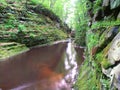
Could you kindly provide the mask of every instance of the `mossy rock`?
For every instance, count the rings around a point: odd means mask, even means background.
[[[23,44],[21,44],[13,42],[0,42],[0,58],[1,60],[9,57],[23,52],[29,49]]]
[[[111,37],[114,32],[114,27],[107,27],[104,31],[100,37],[100,40],[99,45],[101,45],[106,42],[108,42],[106,40]],[[117,33],[117,32],[116,31],[116,33]]]
[[[99,81],[97,80],[100,80],[96,78],[98,77],[95,69],[92,69],[90,65],[88,65],[88,61],[86,60],[83,65],[82,65],[80,69],[80,73],[78,77],[77,81],[75,85],[75,88],[77,88],[77,90],[100,90]]]
[[[109,60],[108,60],[106,56],[107,56],[110,45],[110,44],[105,48],[104,49],[104,50],[96,55],[97,62],[101,64],[101,68],[102,67],[106,69],[112,65]]]
[[[64,32],[62,28],[58,28],[55,24],[57,23],[55,21],[50,19],[49,15],[47,16],[43,14],[40,14],[33,12],[31,8],[26,11],[27,10],[23,9],[23,6],[20,6],[22,4],[17,4],[21,7],[18,11],[18,7],[16,6],[11,6],[10,4],[9,8],[4,9],[4,11],[1,11],[1,14],[3,14],[8,18],[3,17],[3,22],[0,26],[0,38],[2,41],[15,42],[19,43],[24,44],[28,47],[32,47],[32,46],[44,44],[51,43],[51,42],[67,38],[67,35],[65,31]],[[52,14],[53,15],[54,13],[51,12]],[[50,12],[48,9],[49,13],[51,13]],[[57,16],[55,15],[56,17],[57,19]]]
[[[106,69],[111,66],[111,63],[106,59],[104,57],[101,63],[102,67]]]

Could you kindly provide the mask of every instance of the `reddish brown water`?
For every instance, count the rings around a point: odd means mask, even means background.
[[[65,42],[59,42],[53,45],[40,47],[35,47],[21,54],[8,58],[3,61],[0,62],[0,89],[5,90],[10,90],[8,89],[15,90],[72,90],[71,85],[71,83],[75,80],[74,78],[77,71],[78,62],[80,62],[79,65],[81,64],[81,60],[76,61],[75,58],[74,59],[70,59],[68,58],[72,55],[68,53],[66,55],[66,50],[68,50],[72,48],[68,48],[68,43],[67,41]],[[66,66],[65,61],[66,59],[69,64],[67,64]],[[65,68],[68,66],[69,66],[69,68]],[[72,60],[75,60],[71,63]]]

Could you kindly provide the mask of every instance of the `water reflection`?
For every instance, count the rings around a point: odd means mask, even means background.
[[[76,60],[76,53],[73,46],[72,42],[69,42],[67,47],[66,52],[65,65],[65,69],[68,70],[69,70],[67,76],[66,74],[65,78],[68,83],[74,83],[75,79],[75,76],[77,72],[77,68],[78,66]]]
[[[10,90],[8,89],[17,90],[72,90],[71,86],[75,81],[76,76],[77,74],[78,66],[80,66],[81,62],[82,62],[80,58],[82,56],[78,56],[79,54],[78,49],[74,48],[72,43],[67,41],[60,41],[62,42],[58,42],[53,45],[46,46],[40,47],[34,47],[30,49],[30,50],[18,55],[8,58],[3,61],[0,62],[0,88],[3,90]],[[80,60],[77,60],[78,59]]]
[[[62,74],[58,74],[54,72],[50,71],[49,70],[49,74],[46,78],[39,80],[41,81],[36,81],[31,83],[20,86],[18,86],[17,88],[11,89],[14,90],[71,90],[69,86],[67,84],[63,78],[63,75]]]
[[[70,84],[71,85],[73,85],[75,82],[77,78],[78,72],[78,70],[84,59],[83,55],[84,56],[83,54],[84,50],[85,49],[77,46],[75,47],[73,43],[71,42],[73,41],[69,41],[66,51],[66,55],[65,59],[64,63],[65,61],[65,68],[67,71],[68,72],[65,76],[66,82]]]

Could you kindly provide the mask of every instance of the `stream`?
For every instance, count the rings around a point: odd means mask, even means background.
[[[83,56],[84,48],[79,47],[75,47],[72,41],[70,40],[66,40],[64,41],[59,41],[54,43],[54,44],[46,46],[39,46],[33,47],[29,50],[17,55],[13,56],[1,61],[0,64],[0,90],[74,90],[73,85],[75,82],[77,78],[78,72],[78,68],[79,70],[80,66],[84,60],[84,54]]]

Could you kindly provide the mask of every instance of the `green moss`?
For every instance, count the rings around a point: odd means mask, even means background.
[[[100,47],[103,43],[109,44],[109,41],[106,39],[110,38],[108,36],[109,31],[112,30],[113,27],[109,26],[109,27],[104,28],[104,33],[103,31],[102,35],[100,35],[99,44]]]
[[[36,4],[34,5],[39,4],[42,2],[39,0],[40,1],[36,0],[30,0],[32,4]]]
[[[113,21],[101,21],[93,23],[91,28],[94,29],[104,27],[113,27],[111,26],[119,25],[120,24],[120,20],[115,20],[117,21],[111,20]]]
[[[106,59],[104,57],[101,63],[102,67],[106,69],[110,66],[111,66],[111,63]]]
[[[101,52],[97,54],[96,57],[97,62],[101,64],[102,67],[106,69],[110,66],[111,66],[111,64],[107,58],[104,56],[107,55],[102,52]]]
[[[87,59],[82,66],[81,65],[79,76],[75,85],[76,88],[77,86],[78,90],[100,90],[99,81],[98,77],[97,79],[98,75],[96,74],[96,70],[95,69],[91,69],[93,68],[89,65]]]
[[[107,55],[111,45],[111,43],[109,43],[103,50],[103,55],[106,56]]]
[[[0,0],[0,4],[6,5],[7,7],[7,3],[6,0]]]
[[[17,1],[16,3],[21,7],[19,10],[17,7],[18,6],[10,6],[9,9],[5,9],[2,11],[0,12],[5,16],[7,16],[7,18],[3,18],[3,24],[0,24],[0,39],[3,41],[13,42],[17,42],[23,44],[24,44],[29,47],[37,45],[45,44],[50,43],[57,40],[65,39],[67,38],[67,34],[61,29],[63,28],[57,28],[55,24],[57,23],[53,21],[49,18],[49,16],[45,17],[47,16],[40,14],[40,15],[34,12],[31,12],[31,10],[28,10],[26,13],[26,10],[22,8],[21,4],[20,5]],[[43,6],[40,7],[44,8]],[[11,8],[15,7],[14,8],[14,9]],[[53,15],[55,14],[53,13],[52,13]],[[5,11],[6,13],[3,12]]]
[[[96,46],[97,46],[97,45],[99,41],[99,33],[94,33],[91,31],[92,32],[88,32],[86,36],[86,41],[89,53],[90,51],[91,53],[92,48]]]
[[[5,42],[3,43],[4,42],[0,43],[1,47],[0,45],[0,59],[8,58],[8,57],[18,54],[27,50],[29,49],[25,46],[25,45],[17,43],[11,42]]]
[[[93,5],[94,10],[93,8],[94,12],[93,10],[94,14],[100,9],[103,8],[101,6],[102,0],[95,0],[93,4]]]
[[[80,46],[85,46],[86,44],[85,40],[86,38],[86,33],[87,29],[88,29],[86,24],[84,24],[78,23],[80,24],[76,23],[76,27],[75,36],[75,43]],[[84,23],[85,23],[85,22],[84,21]]]

